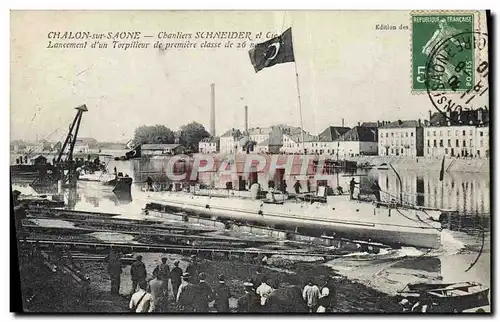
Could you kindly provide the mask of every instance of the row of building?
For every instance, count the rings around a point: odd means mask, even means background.
[[[402,156],[415,157],[419,156],[438,157],[442,156],[455,157],[489,157],[489,114],[487,109],[480,110],[455,112],[446,114],[429,112],[429,120],[413,120],[383,121],[359,123],[353,128],[338,126],[330,126],[317,135],[313,135],[297,127],[279,125],[263,128],[253,128],[243,132],[238,129],[230,129],[219,137],[206,138],[199,143],[199,153],[221,153],[225,154],[242,153],[297,154],[296,153],[327,155],[342,158],[364,155],[395,156]]]

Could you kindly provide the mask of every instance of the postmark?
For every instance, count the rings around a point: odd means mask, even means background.
[[[489,83],[488,40],[488,34],[479,32],[463,32],[448,36],[435,44],[431,50],[425,66],[425,87],[430,100],[434,107],[452,123],[471,124],[478,125],[481,120],[474,116],[474,111],[484,108],[488,102]],[[473,53],[472,59],[470,61],[470,53]],[[472,111],[472,113],[463,113],[467,111]]]
[[[433,53],[433,49],[439,48],[442,50],[437,55],[445,53],[449,48],[440,46],[447,39],[452,39],[453,44],[455,44],[452,36],[462,33],[474,31],[474,14],[472,13],[411,14],[412,26],[412,91],[424,93],[427,91],[426,82],[426,64]],[[473,87],[474,81],[474,75],[468,76],[466,72],[466,68],[470,73],[474,68],[474,49],[469,49],[456,53],[444,67],[444,77],[450,78],[453,71],[453,66],[456,66],[458,62],[465,62],[464,71],[459,76],[460,86],[454,86],[453,91],[465,91]],[[452,87],[447,85],[443,90],[452,90]]]

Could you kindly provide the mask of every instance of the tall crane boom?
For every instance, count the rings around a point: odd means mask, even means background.
[[[70,127],[68,134],[60,151],[56,160],[56,164],[60,163],[66,149],[66,147],[69,147],[67,161],[72,161],[74,147],[76,142],[79,129],[83,113],[89,111],[84,103],[83,105],[76,107],[78,111]],[[73,134],[73,130],[75,130],[74,132]],[[76,125],[76,130],[75,128]]]

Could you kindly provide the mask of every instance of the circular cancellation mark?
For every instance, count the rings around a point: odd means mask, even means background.
[[[452,124],[471,124],[479,125],[480,121],[476,117],[465,120],[459,116],[465,111],[473,111],[484,108],[487,100],[489,88],[488,77],[489,73],[488,52],[488,34],[486,33],[468,31],[456,34],[437,43],[432,50],[426,63],[425,74],[425,86],[429,97],[434,107]]]

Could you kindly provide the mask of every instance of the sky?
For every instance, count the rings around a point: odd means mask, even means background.
[[[405,25],[411,26],[410,13],[406,11],[294,11],[284,12],[262,11],[71,11],[13,11],[11,15],[11,82],[10,109],[11,139],[58,141],[63,138],[75,113],[74,107],[86,104],[89,111],[84,114],[79,137],[93,137],[100,141],[125,142],[132,138],[136,126],[162,124],[174,130],[191,121],[200,122],[209,130],[210,84],[215,83],[216,99],[216,134],[220,135],[229,128],[244,128],[244,106],[249,105],[249,127],[285,124],[300,126],[295,66],[298,72],[304,128],[314,135],[333,125],[355,126],[359,122],[367,121],[428,118],[429,110],[435,111],[427,95],[411,93],[411,30],[376,30],[376,24]],[[248,48],[192,49],[175,49],[164,51],[153,49],[47,49],[49,31],[88,31],[94,33],[124,31],[138,31],[154,37],[145,39],[154,42],[158,32],[237,31],[280,33],[291,26],[296,63],[281,64],[255,73],[248,56]]]

